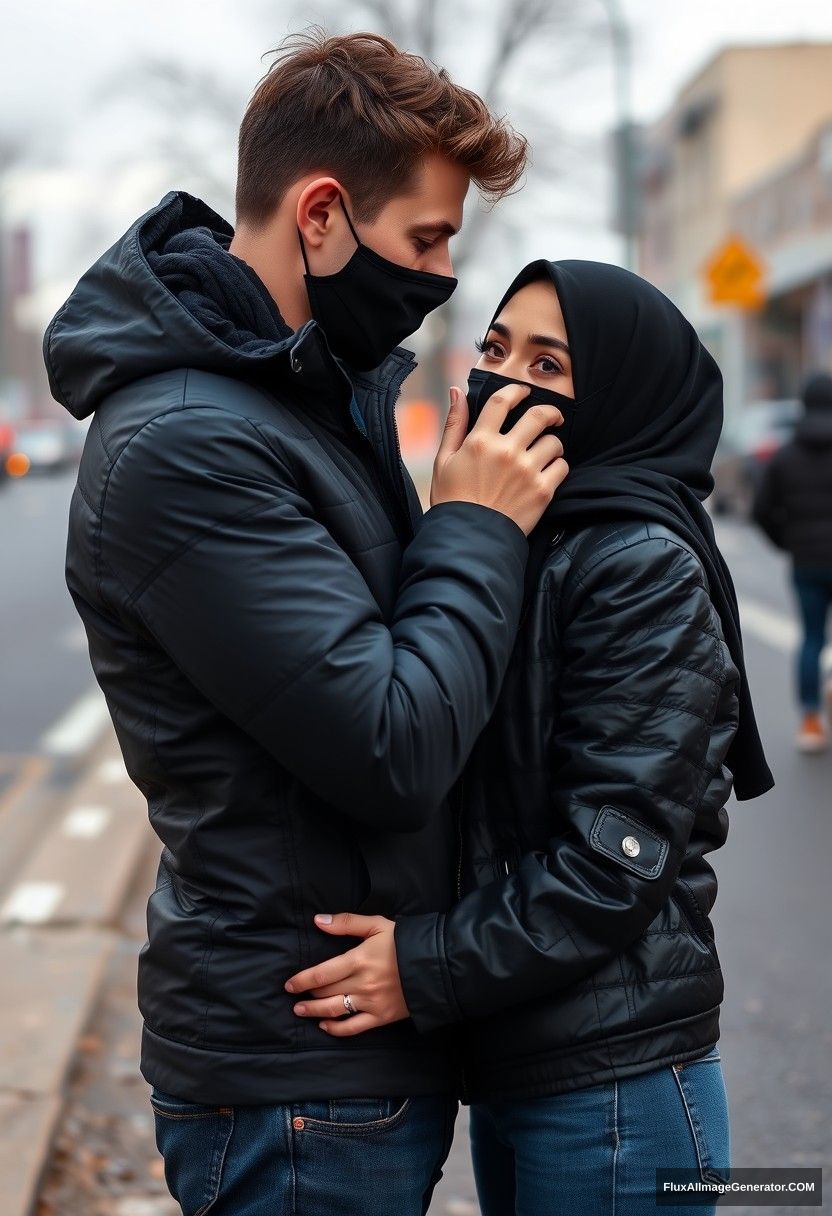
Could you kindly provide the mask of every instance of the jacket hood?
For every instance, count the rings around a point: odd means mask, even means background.
[[[795,440],[803,446],[814,448],[832,446],[832,409],[828,411],[823,409],[810,409],[798,422],[795,431]]]
[[[146,213],[85,273],[45,331],[43,350],[52,395],[76,418],[88,417],[107,396],[132,381],[174,368],[189,367],[250,378],[274,369],[274,361],[289,363],[291,350],[314,335],[316,347],[326,346],[315,322],[308,322],[294,333],[280,318],[280,338],[232,345],[206,327],[152,269],[147,257],[160,253],[177,234],[193,228],[207,229],[221,247],[227,248],[233,234],[231,226],[203,202],[184,192],[169,192],[156,207]]]
[[[801,396],[807,411],[824,410],[832,411],[832,376],[824,372],[815,372],[808,377],[804,385]]]

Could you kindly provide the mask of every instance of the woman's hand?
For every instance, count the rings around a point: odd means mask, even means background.
[[[329,934],[364,938],[361,944],[345,953],[292,976],[284,985],[287,992],[310,993],[314,999],[305,998],[293,1008],[298,1016],[320,1018],[319,1027],[333,1036],[349,1036],[409,1017],[399,977],[394,940],[395,922],[384,917],[344,913],[329,917],[321,913],[314,918],[316,926]],[[347,993],[357,1013],[349,1015],[342,1000]]]

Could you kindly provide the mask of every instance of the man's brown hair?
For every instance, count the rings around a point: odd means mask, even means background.
[[[287,39],[277,51],[277,58],[258,85],[247,108],[240,130],[236,203],[238,219],[255,225],[268,219],[292,183],[309,172],[331,173],[348,189],[358,220],[371,221],[391,198],[407,192],[426,154],[438,153],[466,169],[483,195],[496,200],[515,190],[525,166],[528,144],[504,119],[496,117],[477,94],[453,83],[444,69],[438,69],[419,56],[401,51],[388,39],[370,32],[330,37],[315,29]]]

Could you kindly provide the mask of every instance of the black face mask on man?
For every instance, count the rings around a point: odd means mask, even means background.
[[[529,387],[529,394],[516,406],[509,410],[500,432],[506,434],[531,406],[538,404],[552,405],[559,408],[564,418],[564,424],[547,428],[541,434],[555,434],[564,445],[564,457],[569,458],[569,441],[575,417],[576,403],[574,399],[554,391],[540,388],[525,381],[509,378],[496,373],[473,367],[468,376],[467,397],[469,413],[468,432],[474,426],[488,400],[501,389],[510,385],[519,384]]]
[[[330,275],[313,275],[310,271],[302,233],[298,232],[306,272],[304,278],[312,316],[322,329],[332,352],[355,370],[364,371],[377,367],[403,339],[417,330],[428,314],[446,301],[457,286],[457,278],[414,270],[386,259],[360,241],[343,200],[339,195],[348,224],[357,244],[355,252],[341,269]]]

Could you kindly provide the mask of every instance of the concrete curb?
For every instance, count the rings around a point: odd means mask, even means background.
[[[117,922],[152,835],[143,798],[129,782],[112,735],[104,747],[85,748],[87,767],[79,779],[60,792],[60,807],[0,900],[0,969],[11,980],[0,989],[0,1210],[4,1216],[33,1216],[39,1188],[64,1107],[67,1083],[80,1039],[95,1008],[108,961],[118,937]],[[32,789],[31,796],[43,800],[43,790]]]

